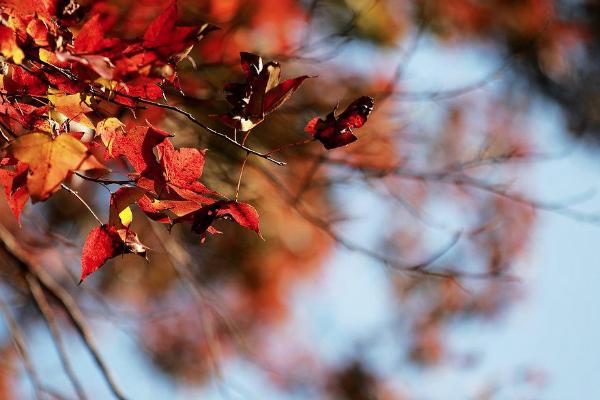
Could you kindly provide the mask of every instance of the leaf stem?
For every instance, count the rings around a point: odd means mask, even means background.
[[[100,225],[103,225],[103,222],[101,220],[93,210],[89,204],[80,196],[78,192],[64,184],[65,183],[61,183],[61,187],[66,190],[68,191],[74,196],[85,206]]]
[[[239,175],[236,189],[235,194],[235,201],[237,202],[241,184],[243,174],[246,163],[249,157],[249,153],[246,153],[246,156],[245,156],[241,166]]]

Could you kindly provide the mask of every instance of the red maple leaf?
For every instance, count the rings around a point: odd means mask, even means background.
[[[337,105],[332,112],[328,114],[325,120],[318,117],[311,119],[305,127],[305,131],[321,142],[327,150],[347,145],[357,140],[357,138],[353,133],[352,129],[361,127],[366,123],[367,119],[373,108],[374,104],[373,97],[364,96],[357,99],[349,105],[347,109],[338,116],[334,115],[337,109]]]
[[[128,253],[134,253],[145,257],[146,253],[147,247],[141,244],[136,234],[128,229],[117,229],[115,226],[103,225],[93,229],[87,237],[83,247],[81,264],[82,263],[80,283],[88,276],[98,270],[105,262],[114,257]]]
[[[113,130],[107,133],[103,139],[108,150],[107,154],[108,158],[124,156],[138,174],[153,176],[160,173],[161,168],[153,152],[155,147],[168,137],[172,136],[170,133],[152,126],[137,125],[136,126]]]
[[[198,181],[202,174],[204,165],[204,156],[205,152],[194,148],[185,148],[175,149],[170,141],[165,141],[158,146],[158,149],[163,178],[168,191],[175,191],[182,199],[191,200],[203,204],[211,203],[215,201],[212,197],[220,197],[218,193],[211,190]]]
[[[49,108],[47,105],[38,107],[28,104],[16,102],[16,101],[12,103],[7,100],[0,103],[0,121],[4,123],[11,131],[17,131],[22,128],[30,131],[45,121],[44,115],[48,112]]]
[[[122,239],[117,232],[116,228],[105,225],[93,229],[87,237],[83,247],[82,256],[82,265],[80,283],[88,276],[99,269],[106,261],[120,254],[123,254],[125,250]]]

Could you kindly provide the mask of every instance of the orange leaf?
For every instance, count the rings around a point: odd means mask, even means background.
[[[14,158],[29,165],[29,174],[27,178],[27,188],[33,202],[44,201],[59,189],[60,185],[70,172],[77,170],[83,171],[96,169],[106,170],[105,166],[94,157],[86,145],[70,135],[61,135],[54,139],[42,133],[31,133],[17,138],[9,147],[9,151]]]
[[[71,120],[80,123],[89,128],[94,128],[93,124],[85,114],[94,111],[86,103],[84,98],[79,94],[75,94],[71,95],[48,95],[48,98],[53,105],[55,111],[62,114]]]

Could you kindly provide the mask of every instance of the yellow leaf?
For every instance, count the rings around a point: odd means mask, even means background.
[[[120,121],[117,118],[111,117],[101,121],[97,124],[96,131],[96,136],[100,136],[103,143],[106,147],[110,155],[112,156],[112,144],[117,130],[123,130],[125,125]]]
[[[33,133],[19,137],[11,143],[8,150],[14,158],[29,165],[29,173],[27,179],[27,188],[33,202],[46,200],[52,194],[58,190],[61,184],[70,172],[78,170],[84,171],[96,169],[101,170],[107,170],[105,166],[92,155],[86,145],[72,136],[65,134],[61,135],[54,139],[44,133]]]
[[[59,95],[49,94],[48,97],[49,101],[54,105],[54,111],[64,115],[71,120],[93,129],[94,125],[85,114],[94,110],[88,106],[89,99],[83,97],[79,94],[67,95]]]
[[[122,224],[123,225],[127,227],[131,224],[133,217],[132,211],[131,210],[129,206],[122,210],[119,214],[119,218]]]
[[[40,49],[39,50],[39,57],[41,61],[48,62],[54,62],[55,56],[55,54],[54,53],[42,48]]]
[[[131,224],[133,216],[129,205],[135,203],[144,195],[145,191],[142,188],[123,186],[114,193],[111,194],[109,214],[109,225],[114,226],[119,226],[121,225],[126,227]]]
[[[16,36],[14,31],[8,27],[0,24],[0,53],[8,59],[12,58],[12,60],[17,64],[21,64],[22,60],[23,62],[24,55],[23,51],[19,48],[16,42]]]

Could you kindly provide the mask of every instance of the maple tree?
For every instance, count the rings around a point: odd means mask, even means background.
[[[39,310],[61,350],[58,322],[69,325],[56,311],[61,310],[84,341],[116,398],[126,398],[95,343],[78,301],[98,289],[104,298],[133,305],[141,312],[160,312],[163,303],[173,303],[180,312],[140,328],[139,342],[163,372],[190,382],[204,382],[221,360],[238,354],[253,355],[237,333],[286,377],[272,380],[289,391],[307,382],[336,398],[363,399],[374,393],[402,399],[359,359],[329,369],[318,367],[313,350],[294,345],[281,360],[262,332],[283,323],[291,312],[286,297],[300,280],[317,273],[336,245],[360,254],[394,271],[389,280],[406,319],[405,358],[422,367],[442,362],[446,354],[444,331],[460,317],[491,318],[519,297],[501,281],[512,273],[512,264],[524,253],[540,202],[486,180],[494,174],[507,181],[522,172],[512,161],[533,158],[532,145],[523,133],[520,105],[500,97],[454,104],[443,111],[438,126],[400,124],[393,118],[405,117],[397,101],[421,96],[431,100],[458,97],[479,87],[411,94],[400,82],[401,70],[363,74],[345,71],[340,64],[319,68],[319,43],[333,54],[351,38],[384,48],[409,38],[411,28],[442,42],[479,39],[492,41],[511,56],[525,54],[525,63],[514,68],[563,105],[569,103],[554,89],[570,82],[562,61],[578,45],[586,46],[587,27],[564,21],[548,1],[501,2],[381,1],[365,9],[360,1],[221,1],[137,2],[129,0],[101,2],[2,0],[0,4],[0,130],[2,137],[0,180],[12,220],[3,214],[0,235],[3,251],[15,266],[3,282]],[[355,205],[353,199],[335,199],[336,187],[355,180],[392,203],[392,212],[376,237],[384,244],[381,251],[363,244],[363,233],[339,229]],[[426,243],[424,207],[452,203],[466,227],[450,233],[449,244],[433,248]],[[60,251],[73,245],[61,236],[76,229],[78,276],[72,280]],[[78,398],[85,398],[85,392],[63,349],[59,353]],[[310,370],[300,383],[293,378],[298,359]],[[411,141],[410,136],[436,138],[423,146]],[[1,348],[13,365],[18,359],[8,345]],[[464,257],[444,258],[459,245]],[[34,371],[30,373],[37,390],[45,391]],[[49,226],[32,221],[42,213]],[[0,397],[10,391],[0,379]],[[16,351],[26,363],[24,343]],[[367,215],[381,212],[362,205]],[[224,296],[208,301],[211,291]],[[480,130],[490,131],[482,141]],[[468,295],[461,287],[470,284]]]

